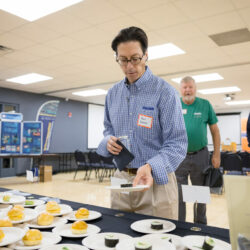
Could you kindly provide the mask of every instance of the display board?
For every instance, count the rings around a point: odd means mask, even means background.
[[[25,154],[42,154],[42,122],[23,122],[22,135],[23,139],[22,148],[22,153]]]
[[[51,100],[53,101],[44,102],[46,103],[42,104],[37,113],[36,121],[41,121],[43,124],[43,151],[44,153],[48,153],[49,151],[52,135],[53,127],[54,127],[54,123],[56,119],[57,109],[58,111],[59,101],[57,100]]]
[[[230,142],[234,142],[239,145],[241,144],[241,120],[240,113],[233,114],[231,113],[229,114],[217,114],[218,122],[218,124],[217,122],[220,131],[221,141],[222,143],[226,141],[226,138],[228,138],[232,141]],[[209,127],[208,128],[208,144],[211,145],[213,144],[212,138]]]
[[[7,121],[2,121],[1,124],[1,154],[20,154],[21,152],[21,122]]]
[[[88,107],[88,147],[89,149],[93,149],[97,148],[99,144],[103,138],[104,124],[103,125],[104,119],[104,106],[99,105],[89,104]]]

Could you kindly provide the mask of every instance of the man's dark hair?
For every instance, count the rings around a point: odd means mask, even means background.
[[[140,42],[143,53],[144,55],[147,50],[148,46],[148,39],[146,33],[141,29],[137,27],[132,26],[132,27],[127,28],[120,30],[120,31],[117,36],[113,39],[111,46],[112,48],[116,53],[117,55],[117,48],[120,43],[131,41],[136,41]]]

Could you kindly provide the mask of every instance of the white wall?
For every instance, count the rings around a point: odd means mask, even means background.
[[[88,147],[89,149],[93,149],[97,148],[99,144],[103,138],[103,134],[104,126],[103,121],[104,123],[104,106],[91,104],[88,104]]]
[[[234,108],[229,110],[227,109],[215,109],[215,112],[218,113],[235,113],[239,112],[241,113],[239,117],[240,117],[240,119],[244,118],[248,118],[249,112],[250,112],[250,108],[248,109],[246,109]],[[220,128],[221,133],[223,132],[223,136],[224,135],[226,134],[230,135],[228,136],[229,138],[232,137],[232,134],[239,135],[241,134],[241,126],[236,130],[238,131],[230,129],[231,125],[230,123],[224,123],[224,121],[221,129]],[[213,150],[212,140],[209,128],[208,129],[208,146],[209,150]],[[237,150],[241,150],[241,140],[240,142],[237,146]],[[237,123],[237,117],[236,115],[234,120],[231,120],[234,124]],[[224,131],[222,131],[225,127],[226,130]],[[226,131],[227,131],[228,132],[224,133]],[[224,139],[220,140],[223,141],[223,140]]]

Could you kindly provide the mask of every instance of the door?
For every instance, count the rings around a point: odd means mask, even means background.
[[[0,177],[7,177],[16,176],[16,171],[15,167],[16,163],[16,159],[8,157],[4,157],[0,159]]]

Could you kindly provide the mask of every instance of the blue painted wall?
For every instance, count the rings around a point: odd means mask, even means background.
[[[0,102],[18,104],[19,106],[19,112],[23,114],[24,121],[34,121],[36,118],[37,111],[42,104],[47,101],[52,100],[59,100],[60,102],[56,119],[54,126],[50,148],[50,153],[74,152],[77,148],[83,151],[87,151],[87,134],[88,104],[83,102],[68,100],[70,101],[65,101],[65,99],[57,98],[55,97],[14,90],[4,88],[0,88]],[[27,161],[23,159],[18,159],[18,163],[17,174],[25,172],[25,169],[28,169],[27,165]],[[70,119],[68,116],[68,112],[72,112],[72,116]]]

